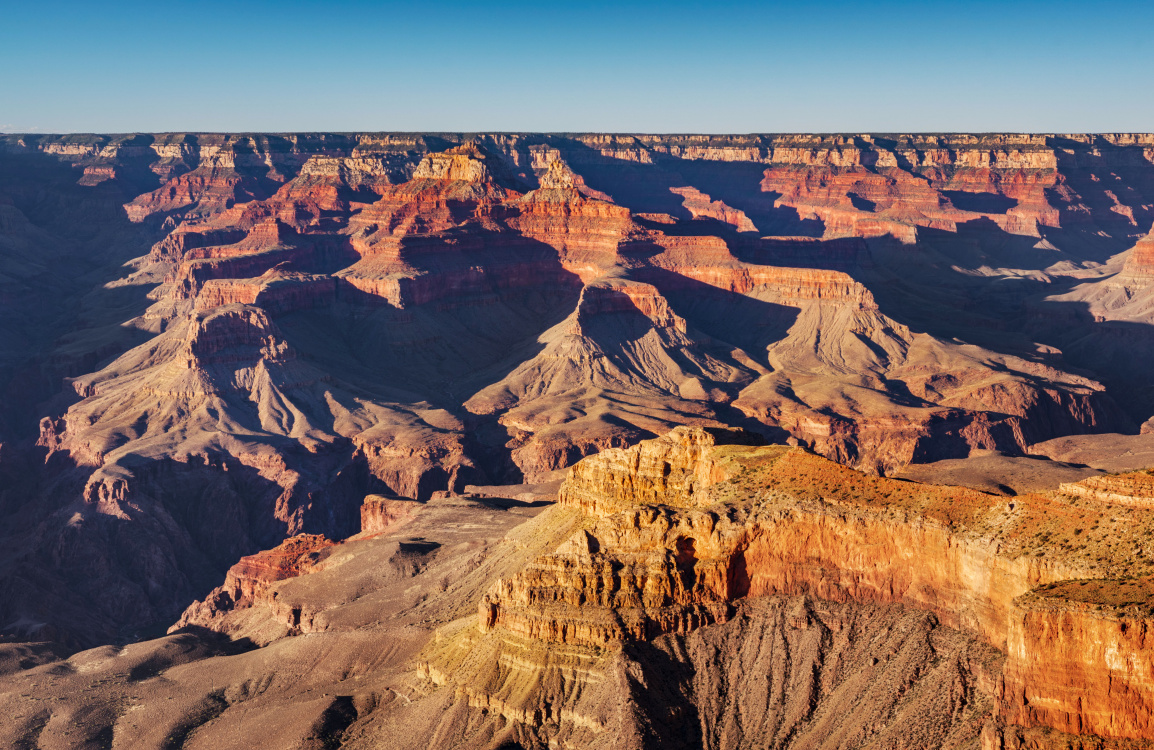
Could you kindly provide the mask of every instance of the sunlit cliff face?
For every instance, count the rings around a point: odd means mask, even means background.
[[[1050,492],[1009,499],[963,488],[917,485],[862,475],[798,448],[717,446],[714,441],[746,437],[679,428],[667,436],[626,449],[610,449],[574,465],[560,491],[560,507],[576,509],[587,519],[573,537],[511,578],[498,581],[481,602],[477,625],[487,638],[520,637],[594,655],[712,628],[721,630],[749,617],[747,608],[759,597],[804,596],[844,603],[898,604],[931,613],[940,625],[972,634],[1004,655],[1004,666],[974,672],[992,706],[987,734],[1000,736],[1005,726],[1048,727],[1065,733],[1136,739],[1149,738],[1154,695],[1146,636],[1151,624],[1149,563],[1134,564],[1128,551],[1146,534],[1142,511],[1150,478],[1146,473],[1091,479]],[[1065,519],[1065,524],[1042,531],[1041,518]],[[1073,548],[1060,538],[1078,538],[1082,545]]]

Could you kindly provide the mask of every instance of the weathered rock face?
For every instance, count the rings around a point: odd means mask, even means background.
[[[1057,493],[1004,498],[966,489],[915,485],[863,475],[796,448],[720,446],[712,433],[680,427],[663,438],[588,458],[574,466],[560,492],[560,504],[580,510],[588,520],[571,539],[515,576],[496,583],[479,605],[480,633],[511,634],[560,649],[617,650],[671,635],[682,636],[743,617],[743,604],[761,597],[808,595],[831,601],[895,604],[930,613],[943,625],[969,633],[1005,654],[1004,667],[985,673],[981,690],[991,710],[989,737],[1003,736],[1002,723],[1111,738],[1154,739],[1154,684],[1147,634],[1152,625],[1150,563],[1133,564],[1128,550],[1145,546],[1148,522],[1137,508],[1096,497],[1091,491],[1108,478],[1093,478]],[[1065,539],[1082,540],[1072,548]]]
[[[404,524],[411,516],[414,509],[412,501],[376,496],[368,496],[361,507],[361,534],[378,534],[393,530]]]
[[[211,627],[230,612],[259,605],[276,610],[276,602],[269,594],[272,583],[305,574],[324,558],[324,552],[333,546],[333,542],[320,535],[300,535],[288,538],[276,548],[245,557],[229,569],[223,584],[212,591],[203,601],[192,604],[171,629],[175,631],[190,625]],[[276,612],[289,628],[300,628],[300,609],[286,607],[284,612]]]
[[[1147,281],[1154,276],[1154,236],[1148,234],[1137,242],[1134,247],[1127,255],[1122,275],[1124,279],[1136,282],[1141,281]]]
[[[425,157],[413,172],[413,179],[428,179],[467,182],[484,182],[490,178],[490,169],[485,165],[486,154],[471,143],[450,150],[442,154],[433,154]]]
[[[799,597],[743,600],[726,623],[703,626],[683,635],[667,635],[607,653],[574,645],[549,648],[501,629],[496,637],[461,631],[426,649],[433,658],[424,668],[432,683],[456,692],[455,711],[469,707],[474,720],[511,723],[518,742],[526,747],[655,748],[659,747],[774,748],[887,746],[972,747],[992,707],[991,693],[1002,658],[995,650],[969,635],[940,626],[928,613],[869,605],[844,605]]]
[[[1001,712],[1008,722],[1029,727],[1052,727],[1067,733],[1143,739],[1154,737],[1154,698],[1150,688],[1154,667],[1154,650],[1150,647],[1152,583],[1148,577],[1140,580],[1080,581],[1050,585],[1017,600],[1006,645],[1009,656],[1000,692]]]
[[[568,473],[559,496],[561,504],[577,508],[587,515],[606,516],[642,505],[694,506],[697,493],[704,493],[711,486],[729,478],[725,467],[711,456],[718,434],[723,435],[723,444],[758,444],[757,437],[730,430],[709,431],[699,428],[677,428],[666,436],[644,441],[626,449],[610,449],[599,452],[595,459],[578,462]]]

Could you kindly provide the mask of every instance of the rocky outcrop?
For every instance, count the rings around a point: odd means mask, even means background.
[[[699,428],[676,428],[666,436],[644,441],[628,448],[607,449],[597,454],[596,458],[578,462],[568,472],[559,495],[559,502],[593,516],[606,516],[640,505],[694,506],[697,496],[713,485],[729,479],[727,467],[711,456],[720,434],[723,444],[743,444],[756,445],[761,442],[757,437],[733,430],[710,430]]]
[[[970,632],[1007,655],[1001,677],[987,676],[983,692],[993,698],[991,722],[1119,738],[1150,738],[1154,707],[1146,633],[1151,626],[1148,582],[1113,577],[1134,571],[1127,553],[1101,554],[1112,547],[1143,546],[1146,521],[1130,526],[1142,511],[1127,510],[1130,521],[1119,518],[1117,505],[1082,504],[1090,495],[1062,492],[1007,499],[972,490],[911,484],[862,475],[797,448],[735,446],[699,429],[679,428],[665,437],[624,450],[610,450],[575,465],[560,492],[560,502],[587,515],[585,527],[553,552],[493,586],[480,605],[478,628],[569,648],[617,649],[728,622],[739,614],[741,603],[759,597],[804,594],[831,601],[895,604],[930,612],[943,625]],[[1063,539],[1080,539],[1082,544],[1073,548]]]
[[[1076,483],[1063,483],[1060,487],[1060,491],[1066,494],[1088,499],[1096,503],[1111,503],[1143,508],[1154,507],[1154,477],[1148,470],[1117,475],[1109,475],[1089,478]]]
[[[333,542],[320,535],[298,535],[287,539],[276,548],[245,557],[230,568],[222,585],[211,592],[203,602],[196,602],[187,609],[171,630],[178,630],[189,625],[211,626],[215,620],[236,609],[251,607],[258,603],[271,606],[272,601],[268,594],[272,583],[305,574],[324,557],[324,551],[333,546]]]
[[[241,279],[216,279],[205,281],[195,299],[195,309],[207,310],[234,304],[257,306],[274,314],[280,314],[330,305],[336,301],[337,283],[335,279],[321,275],[281,272],[279,268],[274,268],[257,278]]]
[[[393,530],[402,525],[411,518],[415,503],[409,500],[374,495],[366,497],[361,507],[360,518],[362,535],[378,534]]]
[[[1127,255],[1122,275],[1125,280],[1133,282],[1146,282],[1154,276],[1154,235],[1149,234],[1140,240]]]
[[[1040,587],[1017,600],[1011,617],[1007,649],[1009,656],[999,693],[1001,715],[1007,722],[1027,727],[1051,727],[1067,734],[1146,739],[1154,737],[1154,696],[1151,689],[1154,661],[1150,632],[1154,621],[1154,590],[1148,577],[1137,579],[1068,582]]]
[[[455,181],[475,183],[485,182],[490,179],[490,170],[486,164],[487,155],[472,142],[439,154],[432,154],[424,158],[414,171],[412,177],[416,180],[426,179]]]

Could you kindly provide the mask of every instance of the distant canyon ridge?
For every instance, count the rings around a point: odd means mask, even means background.
[[[425,500],[472,486],[548,483],[584,456],[665,434],[678,425],[740,428],[771,442],[789,442],[865,473],[889,476],[915,464],[967,457],[979,450],[1021,456],[1058,437],[1142,433],[1154,413],[1154,235],[1154,135],[748,135],[316,134],[8,135],[0,142],[0,632],[80,647],[160,633],[240,559],[303,532],[340,540],[360,532],[366,494]]]

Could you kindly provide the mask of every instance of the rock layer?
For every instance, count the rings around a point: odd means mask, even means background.
[[[561,503],[585,513],[586,526],[552,554],[539,558],[517,576],[496,583],[479,606],[479,632],[514,635],[563,649],[619,650],[669,634],[682,636],[739,617],[743,603],[763,596],[808,595],[831,601],[897,604],[931,613],[941,624],[970,633],[1005,654],[1004,672],[987,674],[984,693],[991,701],[992,738],[1002,723],[1123,739],[1151,739],[1154,697],[1146,634],[1152,625],[1148,579],[1127,583],[1134,574],[1150,575],[1149,563],[1133,564],[1125,550],[1145,543],[1146,523],[1141,513],[1066,487],[1060,492],[1007,499],[973,490],[916,485],[862,475],[796,448],[720,446],[713,434],[680,427],[667,436],[626,450],[612,449],[576,464],[561,489]],[[1088,490],[1105,480],[1094,476],[1075,488]],[[1061,539],[1080,539],[1079,547]]]

